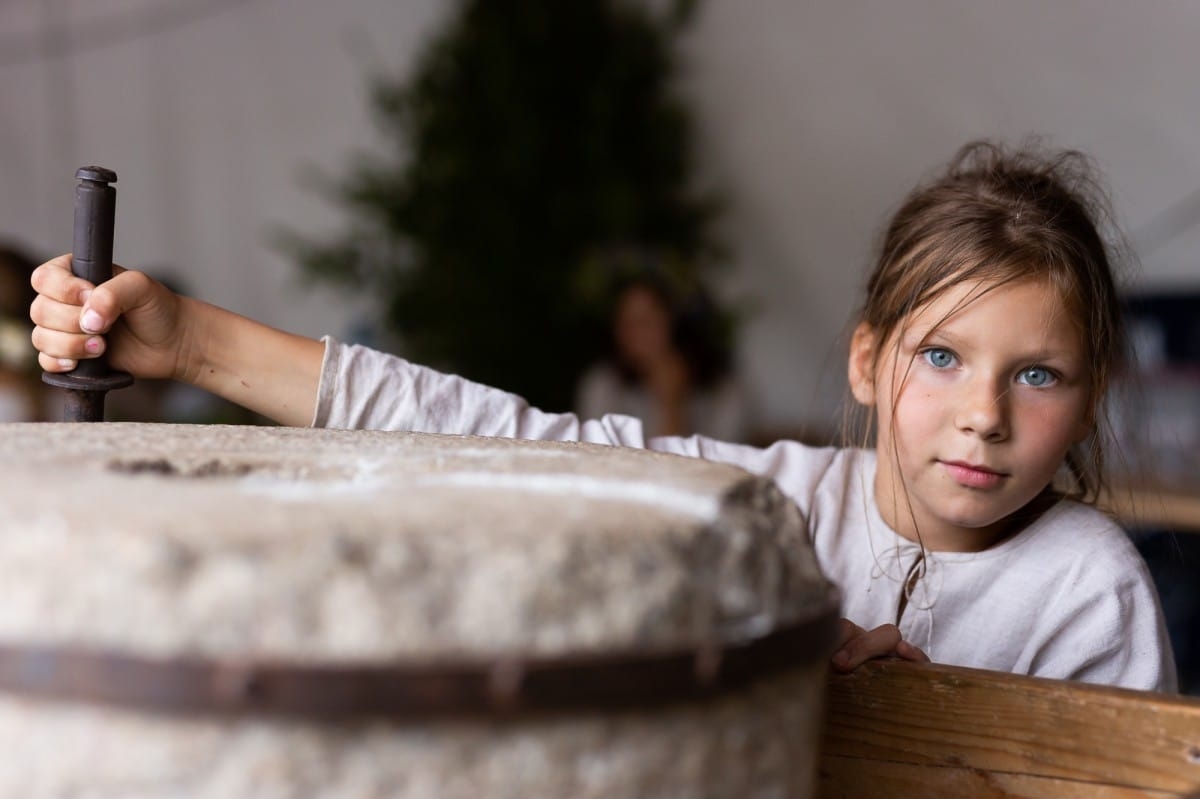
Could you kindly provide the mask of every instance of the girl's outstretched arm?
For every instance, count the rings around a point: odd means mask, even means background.
[[[114,278],[96,287],[70,273],[71,256],[65,254],[42,265],[33,273],[32,284],[39,294],[29,313],[36,326],[32,336],[43,370],[63,373],[74,368],[77,361],[106,353],[111,367],[145,378],[168,378],[190,383],[283,424],[300,426],[312,423],[324,349],[322,342],[278,330],[193,298],[179,296],[145,274],[114,267]]]

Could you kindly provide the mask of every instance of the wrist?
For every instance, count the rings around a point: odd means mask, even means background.
[[[218,337],[222,329],[228,330],[228,325],[214,324],[211,317],[229,313],[217,307],[189,297],[177,296],[177,341],[172,372],[173,379],[205,388],[206,379],[218,373],[215,358],[219,356],[222,344]]]
[[[310,424],[314,414],[324,351],[323,342],[276,329],[230,311],[192,299],[181,298],[180,326],[177,372],[182,380],[282,424],[302,427]]]

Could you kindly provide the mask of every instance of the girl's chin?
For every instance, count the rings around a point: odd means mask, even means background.
[[[943,512],[926,522],[918,522],[922,540],[932,549],[940,549],[948,551],[978,551],[1001,539],[1009,528],[1008,519],[1012,512],[997,514],[994,510],[987,512],[975,509],[969,511],[960,509]]]

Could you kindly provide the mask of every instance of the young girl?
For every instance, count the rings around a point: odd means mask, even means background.
[[[1144,689],[1175,690],[1175,670],[1155,590],[1142,561],[1122,530],[1092,505],[1100,485],[1102,396],[1125,348],[1113,278],[1077,154],[1047,158],[979,143],[964,149],[942,175],[908,196],[888,228],[851,343],[848,364],[851,391],[872,416],[875,447],[813,448],[785,440],[763,450],[699,437],[645,438],[638,419],[613,415],[594,420],[541,412],[515,396],[363,348],[294,336],[195,300],[174,295],[140,272],[124,271],[97,288],[71,275],[66,255],[41,266],[34,275],[33,338],[43,368],[56,373],[107,350],[112,366],[145,377],[171,377],[192,383],[285,424],[345,428],[374,428],[607,443],[708,458],[771,476],[802,510],[821,566],[842,589],[846,618],[833,666],[844,671],[883,655]]]

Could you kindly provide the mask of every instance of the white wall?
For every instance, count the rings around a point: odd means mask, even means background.
[[[766,423],[782,426],[831,416],[843,386],[838,337],[855,305],[873,242],[888,212],[912,184],[971,137],[1045,134],[1055,144],[1088,150],[1108,174],[1121,221],[1132,234],[1153,230],[1200,187],[1200,105],[1194,80],[1200,72],[1200,4],[1184,2],[1133,3],[1097,0],[1007,0],[997,4],[956,0],[710,0],[685,44],[686,86],[701,125],[703,174],[729,195],[728,234],[737,258],[727,291],[758,306],[743,343],[744,363],[763,403]],[[375,62],[404,70],[451,4],[443,0],[10,0],[0,5],[0,235],[15,235],[49,253],[69,249],[74,169],[94,161],[119,172],[117,260],[127,264],[184,266],[194,293],[271,323],[306,333],[341,332],[353,309],[299,287],[294,269],[270,249],[266,233],[280,222],[317,231],[337,227],[337,211],[300,183],[305,167],[337,172],[349,154],[375,140],[366,113],[363,76]],[[1199,223],[1144,255],[1142,283],[1200,283]],[[76,30],[64,55],[45,30]],[[123,29],[121,20],[137,20],[141,30]]]
[[[407,70],[424,38],[444,15],[445,3],[434,0],[19,0],[0,4],[0,38],[23,44],[48,24],[64,26],[77,38],[69,58],[34,52],[17,64],[0,42],[0,144],[0,235],[17,236],[51,254],[70,250],[75,168],[95,162],[118,172],[115,260],[126,265],[183,269],[190,290],[198,296],[274,324],[313,335],[341,332],[349,312],[342,297],[305,290],[296,269],[273,249],[269,235],[279,225],[318,231],[337,227],[337,209],[303,183],[302,173],[313,168],[339,175],[348,156],[376,139],[368,114],[365,75],[376,66]]]

